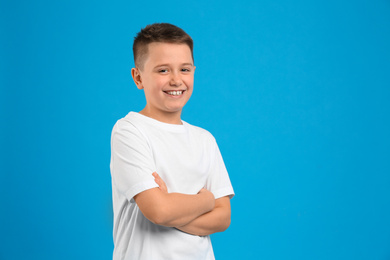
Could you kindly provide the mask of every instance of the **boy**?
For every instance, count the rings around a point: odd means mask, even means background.
[[[114,259],[159,260],[159,259],[180,260],[192,259],[201,260],[215,259],[209,235],[216,232],[224,231],[230,224],[230,199],[234,194],[224,163],[214,137],[207,131],[189,124],[181,120],[181,112],[192,93],[195,67],[193,57],[193,43],[191,37],[181,29],[171,24],[150,24],[140,31],[135,38],[133,47],[135,66],[132,70],[132,76],[137,88],[145,91],[146,107],[138,113],[131,112],[115,124],[112,133],[111,147],[112,151],[110,164],[112,179],[114,218]]]

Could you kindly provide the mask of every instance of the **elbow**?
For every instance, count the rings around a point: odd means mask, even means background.
[[[230,210],[226,210],[222,212],[224,213],[222,214],[221,214],[219,222],[220,224],[217,232],[222,232],[226,230],[227,230],[231,223],[231,212]]]
[[[152,197],[147,198],[141,197],[136,198],[136,202],[138,206],[144,217],[154,224],[158,225],[167,226],[169,222],[170,215],[169,214],[170,210],[166,203],[164,201],[164,197],[159,192],[158,194]],[[139,199],[143,199],[142,201]]]
[[[227,230],[231,223],[231,217],[229,216],[227,217],[226,217],[224,221],[223,220],[221,227],[219,228],[221,228],[220,232],[222,232],[226,230]]]
[[[166,219],[160,214],[156,214],[158,215],[155,215],[149,218],[148,219],[154,224],[162,226],[168,226],[167,223]]]
[[[144,215],[148,220],[154,224],[160,225],[161,222],[162,224],[162,218],[160,214],[157,213],[159,212],[152,212],[154,213],[144,214]]]
[[[182,226],[186,224],[190,221],[188,216],[187,211],[192,212],[188,209],[190,209],[190,205],[186,205],[180,201],[187,201],[181,198],[181,194],[178,199],[178,195],[173,195],[169,193],[162,192],[159,188],[151,188],[153,189],[146,190],[136,195],[134,199],[139,209],[142,213],[144,217],[154,224],[169,227],[173,227]],[[177,205],[181,203],[182,207]],[[185,207],[185,209],[181,208]]]
[[[156,207],[147,215],[145,215],[146,218],[154,224],[164,226],[170,226],[169,223],[169,216],[166,211],[166,210],[160,207]]]

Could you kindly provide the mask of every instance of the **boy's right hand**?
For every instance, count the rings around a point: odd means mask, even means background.
[[[168,191],[167,187],[165,183],[159,175],[155,172],[152,173],[154,174],[152,174],[155,179],[155,181],[159,186],[160,190],[164,192],[164,193],[168,193]]]

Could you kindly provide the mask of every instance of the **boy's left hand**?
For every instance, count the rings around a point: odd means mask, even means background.
[[[160,190],[166,193],[168,193],[166,184],[165,183],[159,175],[155,172],[154,171],[152,175],[154,176],[155,180],[155,181],[159,186]]]

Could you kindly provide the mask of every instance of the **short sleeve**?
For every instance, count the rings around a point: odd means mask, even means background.
[[[206,184],[206,188],[213,193],[215,198],[217,199],[228,195],[231,199],[234,195],[234,191],[227,171],[221,154],[218,146],[214,138],[212,143],[211,152],[212,150],[211,159],[210,172]]]
[[[158,186],[151,174],[156,171],[156,169],[152,153],[145,136],[132,124],[130,122],[123,120],[119,120],[115,125],[112,132],[111,141],[111,161],[110,166],[112,178],[113,186],[117,191],[125,196],[129,201],[134,202],[133,197],[141,192]]]

